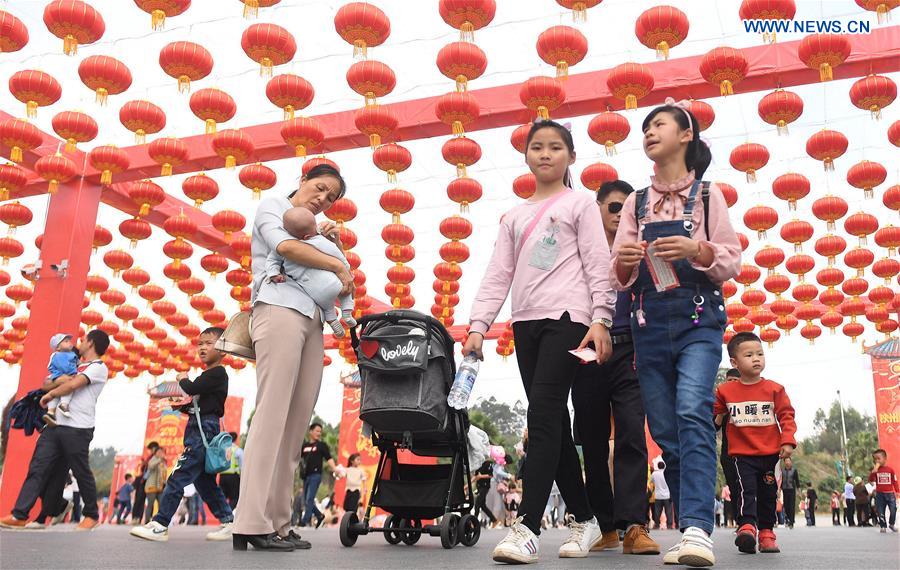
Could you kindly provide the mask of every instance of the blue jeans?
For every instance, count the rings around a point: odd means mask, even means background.
[[[704,302],[698,325],[694,325],[691,318],[695,305],[693,300],[698,291],[694,288],[681,288],[662,293],[646,289],[632,308],[637,311],[639,302],[646,316],[646,326],[639,326],[634,315],[631,320],[636,356],[636,368],[651,436],[662,449],[666,465],[665,477],[671,492],[680,528],[698,527],[711,534],[714,527],[716,468],[715,432],[712,413],[714,380],[722,357],[723,332],[726,320],[723,298],[718,290],[700,289]]]
[[[886,528],[887,524],[892,527],[896,525],[897,510],[896,497],[894,493],[877,492],[875,500],[876,504],[876,511],[878,518],[878,522],[881,528]],[[885,512],[885,508],[889,508],[889,521],[886,521]]]
[[[306,507],[302,519],[301,525],[308,526],[314,513],[317,518],[324,516],[317,507],[315,501],[316,495],[322,479],[322,473],[314,473],[307,476],[304,480],[304,495]]]
[[[184,488],[191,483],[195,485],[198,495],[209,507],[216,518],[223,523],[234,521],[233,513],[216,481],[216,476],[205,472],[205,458],[206,452],[198,427],[196,417],[191,416],[188,420],[184,437],[184,450],[174,470],[168,478],[160,503],[159,509],[153,520],[167,527],[178,508],[183,495]],[[220,432],[219,418],[211,415],[201,417],[203,429],[208,441]]]

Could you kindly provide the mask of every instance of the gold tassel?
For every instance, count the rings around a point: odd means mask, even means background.
[[[68,34],[64,39],[64,53],[69,56],[73,56],[77,54],[78,42],[76,38],[72,34]]]
[[[463,23],[460,27],[460,40],[464,42],[474,42],[474,25],[469,21]]]
[[[788,201],[789,211],[796,212],[797,210],[797,205],[796,200],[790,200]]]
[[[66,142],[65,148],[66,152],[73,152],[76,150],[76,146],[77,142],[74,138],[68,138]]]
[[[100,179],[101,185],[107,185],[111,184],[112,180],[112,172],[109,170],[103,170],[101,174],[101,178]]]
[[[400,304],[400,297],[395,297],[393,298],[392,299],[392,306],[395,308],[399,308]]]
[[[37,116],[37,111],[38,105],[36,101],[29,100],[26,104],[26,114],[28,118],[33,118]]]
[[[885,3],[881,3],[876,7],[877,21],[880,24],[884,23],[891,20],[889,7]]]
[[[108,94],[108,89],[101,87],[96,89],[95,101],[101,106],[105,106],[107,104]]]
[[[294,107],[291,105],[287,105],[283,108],[284,112],[284,119],[286,120],[290,120],[294,118]]]
[[[146,216],[150,211],[150,204],[148,203],[143,203],[140,207],[138,215],[138,217],[142,216]]]
[[[5,187],[0,187],[0,201],[4,201],[9,199],[9,190]]]
[[[178,87],[179,93],[186,93],[190,92],[191,85],[190,82],[190,78],[186,75],[181,75],[178,79]]]
[[[746,172],[746,179],[748,183],[756,183],[757,180],[756,173],[755,169],[748,169]]]
[[[870,110],[871,117],[875,120],[880,120],[882,115],[881,112],[881,108],[877,105],[871,105],[869,110]]]
[[[542,119],[547,120],[550,118],[549,111],[549,109],[545,106],[542,105],[538,107],[537,112],[538,116]]]
[[[130,242],[130,249],[135,249],[137,245],[137,241],[139,241],[135,239],[131,239]]]
[[[205,130],[205,134],[215,134],[217,131],[217,125],[215,119],[206,119],[205,124],[206,125]]]
[[[462,75],[458,75],[455,80],[456,82],[456,88],[457,92],[467,92],[467,86],[468,80],[466,76]]]
[[[259,200],[261,195],[261,191],[259,187],[254,187],[253,190],[253,199],[255,200]]]
[[[392,223],[397,224],[401,223],[401,219],[400,214],[395,212],[392,216]]]
[[[365,103],[365,107],[374,107],[377,103],[376,97],[373,92],[369,91],[364,95]]]
[[[784,120],[779,120],[777,123],[777,132],[779,136],[787,135],[789,134],[788,125]]]
[[[864,189],[864,198],[866,199],[870,199],[874,198],[874,190],[872,187],[868,187]]]
[[[607,141],[605,144],[606,155],[609,156],[613,156],[617,154],[617,151],[615,145],[612,141]]]
[[[767,239],[767,235],[766,230],[759,230],[758,233],[758,238],[759,240],[763,240]]]
[[[794,249],[795,253],[802,253],[802,244],[800,243],[795,243],[794,245]]]
[[[834,171],[834,168],[833,159],[829,157],[830,158],[825,158],[823,161],[824,170],[827,172],[832,171]]]
[[[731,81],[726,79],[720,82],[720,94],[723,96],[731,95],[734,93],[733,89],[733,85]]]
[[[587,22],[587,8],[585,2],[576,2],[573,6],[573,22]]]
[[[669,55],[669,44],[665,41],[660,41],[656,47],[656,51],[657,59],[667,60]]]
[[[776,42],[776,32],[771,32],[770,35],[770,44],[775,44]]]
[[[464,214],[469,212],[469,203],[465,201],[463,201],[460,205],[460,212]]]
[[[263,57],[261,62],[260,73],[260,77],[272,77],[273,73],[273,63],[271,59],[267,57]]]
[[[457,136],[460,136],[464,134],[464,126],[461,121],[457,120],[452,123],[452,133]]]
[[[831,81],[833,78],[833,71],[832,66],[828,63],[821,63],[820,66],[820,81],[822,82],[827,81]]]
[[[245,5],[243,11],[243,17],[247,19],[254,18],[258,16],[259,4],[258,0],[244,0]]]
[[[360,39],[361,40],[355,40],[354,44],[353,59],[367,59],[367,46],[365,41]]]
[[[558,61],[556,65],[556,77],[564,81],[568,78],[568,72],[569,66],[566,61]]]
[[[236,165],[236,158],[232,155],[227,155],[226,159],[225,160],[225,168],[231,170],[229,169],[234,169]]]
[[[17,146],[13,146],[11,150],[10,156],[10,160],[15,163],[21,163],[23,160],[23,152],[21,147]]]
[[[152,11],[151,16],[151,25],[153,30],[160,30],[164,28],[165,18],[166,16],[164,11],[156,9]]]
[[[304,158],[307,156],[307,150],[305,145],[301,144],[295,146],[295,157],[299,157]]]
[[[388,169],[387,174],[388,182],[394,184],[392,183],[397,183],[398,179],[397,172],[393,169]]]
[[[637,103],[638,101],[636,95],[632,94],[627,94],[625,98],[625,106],[626,110],[632,110],[637,108]]]
[[[146,132],[142,129],[137,129],[137,131],[135,131],[135,139],[136,143],[141,144],[145,143],[146,141]]]
[[[54,194],[57,192],[59,183],[57,180],[53,179],[49,181],[48,187],[48,191],[50,194]]]
[[[457,167],[457,176],[458,178],[462,178],[466,177],[467,174],[466,165],[462,163],[458,163],[456,169]]]
[[[171,164],[169,163],[165,163],[162,165],[161,172],[161,176],[171,176],[173,172],[173,168]]]
[[[379,134],[375,133],[369,135],[370,141],[370,145],[372,150],[376,149],[381,143],[381,138]]]

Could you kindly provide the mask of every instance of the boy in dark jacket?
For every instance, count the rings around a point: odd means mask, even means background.
[[[200,334],[197,348],[199,356],[205,367],[204,372],[192,381],[183,373],[177,376],[181,389],[187,394],[198,400],[200,420],[199,424],[192,404],[182,405],[181,412],[189,414],[184,436],[184,450],[175,468],[166,483],[157,514],[145,525],[133,528],[130,534],[143,539],[164,542],[168,540],[168,526],[181,501],[185,487],[193,483],[201,497],[222,524],[220,529],[207,535],[207,540],[230,540],[232,532],[233,513],[216,481],[216,475],[205,472],[206,451],[200,432],[202,428],[208,442],[220,432],[220,421],[224,414],[228,388],[228,375],[221,362],[224,355],[213,347],[224,331],[220,328],[210,327]]]

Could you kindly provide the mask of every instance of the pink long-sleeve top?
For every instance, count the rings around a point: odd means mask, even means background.
[[[589,326],[593,320],[613,317],[616,296],[609,281],[610,257],[600,213],[591,193],[565,191],[569,194],[559,198],[544,214],[521,248],[516,261],[517,248],[527,227],[542,208],[544,201],[526,201],[506,213],[501,219],[499,232],[491,259],[471,310],[471,331],[485,333],[493,322],[511,289],[512,322],[546,319],[558,319],[567,311],[572,321]],[[530,265],[533,250],[540,240],[551,235],[558,245],[559,253],[549,271]]]
[[[714,183],[710,185],[709,202],[709,222],[710,236],[706,235],[703,219],[705,214],[699,190],[696,198],[692,218],[694,229],[692,238],[700,241],[701,245],[713,251],[713,260],[709,267],[690,261],[693,268],[704,272],[712,282],[719,284],[738,275],[741,265],[741,247],[737,235],[730,222],[727,205],[720,189]],[[655,176],[651,176],[651,185],[647,192],[647,215],[645,222],[680,220],[695,177],[692,170],[686,177],[671,184],[664,184],[658,181]],[[610,269],[610,282],[617,290],[628,290],[637,278],[638,266],[634,270],[625,283],[619,281],[616,270],[618,251],[622,243],[636,243],[643,239],[635,217],[635,205],[636,193],[631,193],[624,203],[616,238],[613,245]]]

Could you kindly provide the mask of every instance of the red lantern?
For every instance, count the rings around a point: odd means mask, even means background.
[[[106,145],[93,148],[88,154],[88,161],[93,168],[101,172],[100,181],[101,185],[107,185],[112,183],[112,174],[122,172],[128,168],[130,164],[129,156],[125,151],[111,145]]]
[[[747,182],[752,183],[756,183],[756,171],[767,165],[769,158],[769,153],[766,147],[760,144],[754,143],[744,143],[734,148],[730,155],[730,162],[733,168],[745,173]]]
[[[843,317],[838,312],[834,311],[828,311],[820,318],[820,322],[825,326],[829,328],[832,334],[834,333],[837,327],[841,325],[843,321]]]
[[[201,293],[205,290],[204,282],[194,277],[189,277],[178,282],[178,289],[190,297],[192,297]],[[201,260],[201,266],[202,264],[202,258]]]
[[[750,229],[757,231],[759,240],[766,239],[766,231],[774,227],[778,221],[778,214],[774,209],[766,206],[759,205],[749,209],[745,214],[743,219],[746,226]]]
[[[715,119],[715,111],[711,105],[701,100],[690,100],[690,110],[697,120],[700,125],[701,131],[705,131],[711,127]]]
[[[166,116],[162,109],[154,104],[147,101],[139,100],[126,102],[120,109],[119,114],[120,122],[129,130],[135,133],[135,140],[139,145],[145,142],[147,134],[155,134],[162,130],[166,124]]]
[[[378,147],[373,153],[373,162],[379,169],[387,173],[389,182],[397,182],[397,172],[402,172],[409,168],[412,160],[411,153],[404,147],[395,143],[389,143]]]
[[[133,257],[126,252],[121,250],[111,250],[104,254],[103,258],[104,262],[113,272],[115,277],[118,277],[121,271],[131,268],[134,262]]]
[[[396,85],[396,77],[392,69],[386,64],[372,60],[355,62],[348,70],[346,76],[347,83],[355,92],[364,97],[366,106],[375,105],[378,97],[383,97],[391,93]]]
[[[212,215],[212,223],[215,229],[223,233],[226,242],[230,240],[232,234],[243,230],[246,224],[246,218],[239,213],[231,210],[223,210]]]
[[[133,267],[122,272],[122,280],[132,287],[132,291],[136,291],[138,287],[148,284],[150,280],[150,277],[148,273],[142,269]]]
[[[779,135],[784,135],[788,134],[788,125],[800,117],[803,111],[803,101],[799,96],[792,92],[778,89],[762,97],[758,105],[758,112],[763,121],[769,124],[776,126]]]
[[[719,86],[721,95],[726,96],[734,93],[733,86],[745,78],[748,68],[748,64],[740,50],[728,47],[719,47],[708,52],[701,61],[699,70],[702,77],[711,84]]]
[[[900,247],[900,228],[889,224],[888,225],[879,229],[875,233],[875,241],[878,246],[888,249],[889,255],[894,255],[898,247]]]
[[[390,245],[385,248],[385,255],[387,259],[394,263],[409,263],[415,256],[415,249],[411,246],[390,246]]]
[[[873,263],[875,256],[873,252],[865,248],[857,247],[845,254],[844,259],[844,263],[849,267],[857,270],[857,277],[864,277],[864,269]]]
[[[347,198],[342,198],[335,201],[329,209],[324,212],[325,216],[329,219],[337,222],[340,227],[345,223],[353,220],[356,216],[358,211],[354,202]]]
[[[205,134],[213,134],[217,132],[217,124],[229,121],[236,114],[236,105],[232,97],[223,91],[213,88],[206,88],[197,91],[191,95],[189,104],[194,115],[205,122]]]
[[[808,303],[815,299],[818,295],[818,290],[814,285],[802,283],[793,288],[792,295],[795,300],[800,303]]]
[[[588,133],[591,139],[596,143],[605,146],[607,157],[616,154],[615,145],[624,141],[630,132],[630,126],[627,119],[618,113],[608,111],[598,115],[591,120],[588,126]]]
[[[0,257],[4,266],[8,265],[9,259],[21,256],[24,252],[24,246],[18,241],[10,237],[2,237],[0,240]]]
[[[556,67],[556,77],[563,78],[568,76],[569,67],[573,66],[582,61],[588,51],[588,42],[586,37],[577,29],[567,26],[553,26],[540,34],[537,41],[536,47],[539,57],[546,63]]]
[[[400,215],[408,212],[414,207],[415,201],[414,196],[410,193],[401,189],[393,189],[382,193],[379,203],[383,210],[392,214],[392,223],[400,224]]]
[[[252,190],[254,199],[258,201],[261,192],[270,189],[276,184],[277,178],[275,172],[270,168],[259,163],[245,166],[239,171],[239,181],[247,188]]]
[[[181,14],[189,8],[192,0],[134,0],[139,8],[151,15],[151,25],[153,30],[159,30],[163,29],[166,17],[173,17]]]
[[[534,174],[528,173],[517,177],[513,182],[513,192],[519,197],[523,199],[528,199],[536,192],[536,179]]]
[[[833,161],[845,153],[849,144],[847,139],[842,133],[832,130],[824,129],[810,136],[805,147],[807,152],[814,159],[823,161],[824,167],[826,171],[830,171],[834,170]]]
[[[689,32],[689,22],[685,13],[671,6],[657,6],[644,11],[638,18],[635,25],[635,34],[640,42],[645,46],[651,49],[656,49],[657,59],[668,59],[669,50],[683,42]]]
[[[473,230],[472,224],[466,219],[457,215],[447,218],[440,223],[439,228],[442,235],[448,239],[457,241],[467,239],[471,234]]]
[[[848,212],[848,205],[846,201],[839,197],[828,195],[818,199],[812,203],[812,212],[818,219],[828,222],[827,227],[829,232],[834,231],[835,227],[835,221],[843,217]]]
[[[480,107],[476,98],[468,93],[453,92],[441,96],[437,101],[435,105],[435,113],[438,119],[446,125],[451,126],[453,134],[459,136],[465,133],[465,126],[477,120],[480,114]]]
[[[293,36],[284,28],[273,24],[253,24],[242,33],[241,45],[246,55],[251,59],[260,64],[260,76],[266,76],[271,77],[273,66],[289,62],[295,55],[297,46]]]
[[[27,28],[22,21],[10,13],[5,11],[0,11],[0,53],[8,53],[18,51],[28,43],[29,35]]]
[[[163,274],[170,279],[176,284],[180,281],[191,277],[191,269],[186,265],[180,263],[180,259],[176,259],[175,261],[164,266]],[[184,245],[191,247],[185,241]]]
[[[96,101],[101,105],[105,105],[109,95],[121,94],[131,86],[132,80],[131,72],[125,64],[118,60],[108,56],[96,55],[85,58],[79,65],[78,70],[79,76],[84,84],[96,93]]]
[[[383,11],[374,5],[364,2],[351,2],[341,7],[335,15],[334,23],[336,32],[347,42],[354,46],[354,57],[366,57],[368,47],[375,47],[384,43],[391,33],[390,21]]]
[[[851,278],[846,280],[842,284],[842,290],[847,296],[856,297],[863,295],[868,289],[869,284],[864,278]]]
[[[746,264],[742,264],[740,272],[735,278],[735,281],[745,286],[748,286],[758,281],[761,275],[760,269],[752,265]]]
[[[168,137],[163,137],[153,141],[148,145],[147,152],[153,161],[161,165],[161,176],[170,176],[173,171],[173,167],[178,166],[188,159],[189,155],[189,150],[187,145],[179,139]]]
[[[895,146],[900,147],[900,119],[891,124],[887,132],[889,141]]]
[[[439,12],[443,20],[452,27],[459,30],[461,41],[474,41],[474,32],[486,26],[493,20],[496,10],[496,0],[440,0],[439,7]]]
[[[864,160],[850,167],[847,173],[847,182],[853,187],[864,190],[864,194],[865,198],[869,199],[874,197],[874,187],[879,185],[885,181],[887,176],[887,171],[880,163]]]
[[[452,263],[462,263],[469,259],[469,248],[464,243],[456,241],[451,241],[442,245],[439,251],[440,256],[445,262]]]
[[[442,145],[442,155],[445,161],[457,167],[457,177],[465,177],[467,173],[466,167],[471,166],[481,159],[482,154],[480,145],[475,141],[464,136],[449,139]]]
[[[543,77],[532,77],[524,82],[520,88],[519,95],[522,104],[539,117],[545,119],[550,119],[550,113],[559,107],[565,100],[566,96],[564,88],[561,82],[555,78]]]
[[[92,140],[97,136],[98,130],[98,126],[95,120],[88,115],[80,112],[65,111],[55,115],[52,121],[52,128],[57,135],[66,140],[66,151],[69,152],[76,150],[76,144],[80,142],[88,142]]]
[[[900,185],[894,185],[885,190],[882,198],[884,206],[894,211],[900,210]]]
[[[168,44],[161,49],[159,56],[159,65],[167,75],[177,79],[179,92],[185,93],[190,91],[190,82],[202,79],[209,75],[213,67],[213,60],[211,54],[202,46],[193,42],[177,41]]]
[[[330,166],[339,172],[340,172],[339,166],[334,162],[322,156],[308,159],[304,162],[301,168],[301,173],[303,177],[307,176],[312,169],[320,165],[326,165]]]
[[[519,152],[524,154],[526,151],[526,147],[527,137],[533,124],[529,123],[518,127],[514,130],[511,136],[510,141],[513,147]]]
[[[878,228],[878,219],[873,215],[863,212],[859,212],[848,217],[844,223],[844,228],[847,233],[858,238],[860,246],[866,246],[866,236],[874,233]]]
[[[16,285],[11,285],[6,288],[5,292],[8,298],[13,301],[16,307],[18,307],[20,303],[30,301],[33,295],[33,289],[29,286],[22,284],[14,284]],[[0,242],[4,239],[10,239],[8,238],[0,238]]]
[[[481,198],[483,191],[481,184],[475,180],[470,178],[458,178],[450,182],[447,188],[448,197],[453,201],[460,204],[460,211],[464,213],[468,211],[469,204],[474,202]]]
[[[436,62],[437,66],[443,75],[456,82],[457,91],[466,91],[468,81],[476,79],[485,72],[487,65],[487,58],[483,50],[474,44],[467,42],[453,42],[445,46],[439,51]]]
[[[618,174],[615,168],[607,164],[598,162],[588,166],[581,172],[581,182],[587,188],[596,192],[605,182],[617,180]],[[532,175],[524,175],[527,176],[534,176]]]
[[[103,316],[99,312],[91,310],[84,310],[81,314],[81,322],[86,325],[90,327],[94,327],[99,324],[103,321]]]
[[[12,194],[18,191],[27,184],[28,178],[23,169],[12,164],[0,164],[0,200],[8,200]]]
[[[185,240],[193,237],[197,230],[197,224],[183,212],[176,216],[171,216],[166,219],[163,224],[164,230],[173,238]]]
[[[802,252],[802,244],[812,238],[814,230],[810,223],[802,220],[795,219],[783,225],[780,232],[781,238],[789,243],[794,244],[796,253]]]
[[[796,11],[795,0],[743,0],[739,10],[739,15],[742,20],[793,20]],[[776,43],[776,32],[763,32],[763,41],[766,43]]]
[[[857,108],[870,111],[874,119],[881,119],[881,109],[888,106],[897,98],[897,86],[890,78],[879,75],[870,75],[855,82],[850,89],[850,99]]]
[[[32,221],[33,215],[29,208],[16,201],[17,202],[8,203],[0,205],[0,220],[9,226],[8,235],[13,235],[17,227],[26,225]]]
[[[305,109],[312,101],[314,97],[314,88],[310,83],[301,77],[291,74],[282,74],[274,77],[268,81],[266,88],[266,95],[273,104],[283,109],[285,120],[293,119],[295,111]]]
[[[128,193],[133,202],[137,205],[139,209],[138,216],[145,216],[149,214],[150,210],[165,201],[166,194],[160,186],[148,180],[144,180],[133,183],[129,186]]]
[[[358,110],[355,115],[355,125],[360,132],[368,136],[370,141],[370,145],[373,150],[377,147],[382,144],[383,139],[389,138],[398,126],[399,122],[393,112],[386,108],[381,106],[376,105],[362,108]]]
[[[228,260],[224,256],[214,253],[201,257],[200,265],[205,271],[209,272],[211,277],[214,279],[217,274],[225,272],[228,267]]]
[[[789,205],[789,210],[796,211],[796,201],[803,198],[809,194],[810,190],[810,183],[808,178],[801,174],[795,173],[787,173],[776,178],[772,184],[772,189],[773,193],[777,198],[787,201]]]
[[[201,173],[189,177],[184,180],[182,184],[182,190],[186,197],[194,201],[194,205],[199,208],[204,202],[214,199],[219,194],[219,187],[215,180]]]
[[[785,256],[784,251],[778,248],[767,245],[764,248],[757,252],[753,259],[758,266],[768,269],[769,275],[771,275],[777,266],[784,262]]]
[[[622,63],[613,68],[607,76],[607,86],[613,96],[625,101],[625,109],[637,109],[637,102],[652,91],[655,82],[649,68],[641,63]]]
[[[110,244],[112,240],[112,235],[110,231],[100,225],[96,225],[94,232],[92,246],[95,253],[99,247],[104,247]]]
[[[798,58],[810,68],[819,71],[821,81],[829,81],[833,79],[833,69],[844,62],[851,53],[851,46],[848,40],[842,34],[813,34],[805,36],[801,41],[798,48]]]
[[[856,0],[857,5],[858,5],[866,10],[876,12],[878,23],[883,23],[890,20],[890,11],[900,4],[897,0]]]
[[[573,21],[578,22],[585,22],[587,19],[587,10],[601,3],[603,0],[557,0],[558,5],[573,11]]]
[[[47,155],[42,157],[35,162],[34,167],[35,172],[43,178],[48,181],[48,191],[52,194],[56,192],[59,185],[69,181],[78,173],[78,169],[74,162],[58,153],[53,155]]]
[[[136,218],[124,220],[119,226],[119,231],[123,237],[130,240],[130,245],[133,250],[139,241],[149,238],[152,233],[152,229],[149,223],[136,217]]]
[[[254,144],[252,140],[239,129],[228,129],[219,132],[213,136],[211,143],[213,150],[217,155],[225,160],[225,165],[226,169],[232,169],[239,163],[246,161],[252,153],[254,148]]]
[[[305,157],[310,149],[314,148],[320,145],[324,139],[324,134],[315,119],[303,117],[298,117],[284,122],[280,132],[283,139],[287,145],[294,147],[296,157]]]
[[[26,113],[28,117],[35,117],[37,113],[37,108],[41,106],[48,106],[58,101],[61,96],[62,90],[60,83],[48,73],[35,70],[23,70],[13,73],[9,80],[9,90],[14,97],[21,102],[26,104]]]
[[[872,273],[876,276],[885,280],[885,284],[889,285],[891,280],[899,274],[900,274],[900,261],[890,258],[883,258],[874,263],[872,267]]]
[[[805,275],[814,269],[815,265],[815,261],[811,256],[802,254],[795,254],[787,259],[785,263],[786,269],[791,273],[799,277],[799,282],[803,283],[805,279]]]
[[[820,255],[827,258],[829,266],[833,265],[836,256],[842,253],[846,248],[846,241],[841,237],[830,234],[818,239],[815,244],[815,251]]]
[[[22,163],[24,152],[29,151],[41,145],[43,141],[43,138],[40,131],[32,124],[20,119],[9,119],[0,124],[0,142],[5,146],[10,148],[9,159],[15,163]]]

